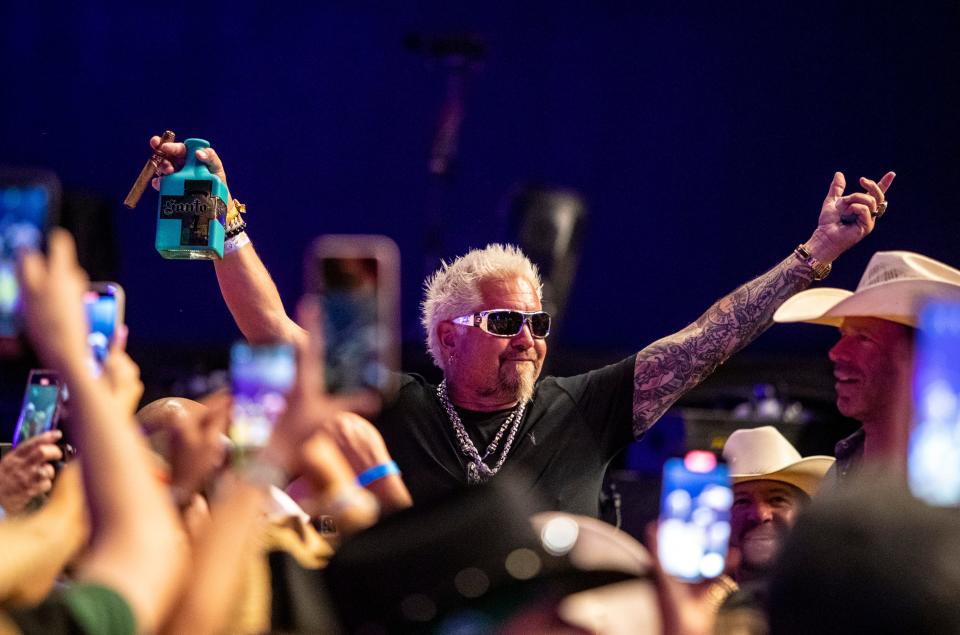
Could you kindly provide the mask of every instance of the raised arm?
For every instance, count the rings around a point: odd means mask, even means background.
[[[884,195],[895,175],[890,171],[878,183],[862,177],[860,182],[866,192],[843,195],[846,184],[843,174],[836,172],[821,210],[817,228],[804,246],[815,263],[792,254],[763,275],[743,285],[719,300],[694,322],[678,332],[655,342],[638,353],[635,366],[633,410],[633,432],[638,438],[673,404],[686,392],[700,383],[733,354],[751,342],[771,325],[774,312],[789,297],[807,287],[815,278],[814,263],[829,264],[872,231],[881,205],[885,209]]]
[[[235,251],[225,255],[223,259],[214,262],[215,269],[222,295],[235,321],[246,339],[254,344],[281,341],[296,343],[302,339],[304,332],[295,322],[288,317],[274,282],[250,242]]]
[[[77,577],[111,588],[125,598],[135,615],[139,632],[153,632],[173,601],[184,562],[184,539],[169,494],[150,472],[151,459],[143,437],[133,419],[132,405],[142,390],[136,365],[116,345],[111,351],[101,377],[94,377],[88,364],[87,325],[82,299],[87,287],[86,277],[77,263],[74,241],[65,230],[56,230],[50,234],[48,258],[34,252],[23,256],[19,272],[28,332],[43,363],[61,373],[71,392],[69,426],[79,450],[92,530],[91,544]]]
[[[225,254],[223,260],[216,260],[214,265],[223,298],[237,325],[246,339],[252,343],[267,343],[281,341],[296,343],[303,338],[304,332],[287,314],[275,284],[266,268],[249,241],[237,249]],[[159,167],[164,174],[170,174],[180,167],[185,159],[186,149],[184,143],[166,143],[160,148],[168,158]],[[224,165],[213,148],[196,151],[198,160],[207,165],[211,173],[227,183]],[[149,142],[155,150],[160,143],[160,137],[154,136]],[[155,178],[154,187],[159,188],[159,180]]]

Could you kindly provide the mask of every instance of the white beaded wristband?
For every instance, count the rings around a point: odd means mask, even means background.
[[[224,241],[223,251],[225,256],[238,250],[251,242],[248,236],[245,232],[242,232],[237,235]]]

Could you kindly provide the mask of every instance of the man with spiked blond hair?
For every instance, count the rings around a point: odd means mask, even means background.
[[[556,510],[596,515],[603,476],[610,459],[633,439],[639,438],[676,400],[769,326],[774,312],[784,300],[826,275],[833,260],[870,233],[886,207],[885,194],[895,175],[888,172],[878,183],[861,177],[862,192],[845,195],[846,181],[838,171],[831,182],[813,235],[769,271],[715,302],[702,316],[679,332],[657,341],[618,363],[570,378],[539,377],[547,351],[551,317],[542,310],[540,284],[536,269],[517,248],[495,245],[472,251],[444,266],[427,281],[423,313],[429,351],[445,377],[438,387],[415,375],[404,375],[396,397],[375,421],[417,505],[468,484],[484,482],[500,472],[511,472]],[[241,331],[251,342],[301,338],[303,332],[287,318],[275,288],[244,231],[216,266],[222,293]],[[160,172],[171,173],[186,155],[183,144],[162,145],[166,157]],[[226,183],[223,164],[210,147],[196,157]],[[157,137],[150,143],[157,149],[161,140]]]
[[[844,177],[837,173],[822,207],[818,226],[809,240],[771,270],[717,301],[694,323],[615,364],[572,377],[541,377],[552,319],[542,310],[540,278],[535,266],[514,246],[490,245],[445,264],[426,281],[421,320],[426,331],[429,353],[445,377],[438,387],[415,375],[404,375],[396,401],[385,410],[376,423],[399,465],[416,504],[468,484],[481,483],[502,472],[531,485],[553,509],[596,516],[603,477],[610,460],[631,441],[639,438],[676,400],[769,326],[775,309],[786,299],[828,273],[827,265],[872,230],[876,219],[886,208],[884,193],[894,177],[891,172],[878,182],[861,179],[866,192],[844,196]]]
[[[716,302],[697,321],[620,362],[575,377],[540,377],[550,330],[550,316],[542,311],[540,278],[535,266],[514,246],[493,245],[471,251],[441,268],[426,281],[421,320],[427,334],[427,349],[445,377],[436,388],[417,375],[405,375],[396,402],[386,409],[377,423],[402,471],[416,503],[466,484],[481,483],[501,472],[509,473],[539,491],[551,508],[596,516],[603,475],[610,460],[631,441],[639,438],[677,399],[770,325],[773,313],[784,300],[827,274],[829,263],[872,230],[876,218],[886,209],[884,194],[894,177],[891,172],[878,182],[860,180],[867,193],[843,196],[845,182],[838,172],[827,194],[814,236],[776,267]]]
[[[516,246],[493,244],[481,250],[474,250],[450,264],[445,264],[425,282],[425,299],[422,306],[422,323],[427,333],[427,346],[434,363],[445,372],[457,373],[454,367],[470,361],[464,354],[458,357],[448,338],[441,337],[441,332],[449,336],[449,329],[441,323],[471,313],[475,307],[483,303],[485,291],[490,292],[490,282],[513,279],[519,281],[519,293],[532,291],[538,306],[541,299],[541,281],[537,268]],[[501,393],[507,404],[516,401],[528,401],[533,397],[534,385],[542,367],[543,357],[535,353],[512,358],[530,363],[501,364],[498,368],[475,369],[489,376],[486,382],[481,381],[468,384],[479,395],[489,396]],[[549,324],[549,315],[533,315],[531,329],[540,323]],[[460,319],[460,325],[472,324],[478,318]],[[498,319],[497,314],[485,316],[486,321]],[[466,394],[459,399],[470,400]],[[545,339],[541,337],[534,335],[534,339]],[[481,342],[490,340],[482,337]]]

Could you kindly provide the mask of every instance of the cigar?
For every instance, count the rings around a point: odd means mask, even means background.
[[[167,157],[159,149],[164,143],[173,142],[175,139],[175,133],[168,130],[163,133],[160,144],[153,154],[148,160],[141,171],[137,179],[124,200],[124,205],[131,209],[137,205],[147,186],[153,178],[160,175],[159,170],[161,162]]]

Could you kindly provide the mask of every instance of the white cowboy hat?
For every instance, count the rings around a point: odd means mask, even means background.
[[[764,426],[756,428],[735,430],[728,438],[723,449],[723,457],[727,462],[733,484],[757,480],[771,480],[788,483],[800,489],[808,495],[813,496],[819,488],[822,479],[836,459],[828,456],[819,456],[802,457],[799,453],[781,433],[772,426]]]
[[[819,288],[801,292],[788,299],[774,314],[774,321],[782,323],[793,322],[807,322],[839,326],[845,317],[875,317],[916,327],[921,309],[927,300],[938,299],[960,301],[960,271],[933,259],[907,251],[878,252],[871,258],[855,292],[832,288]]]

